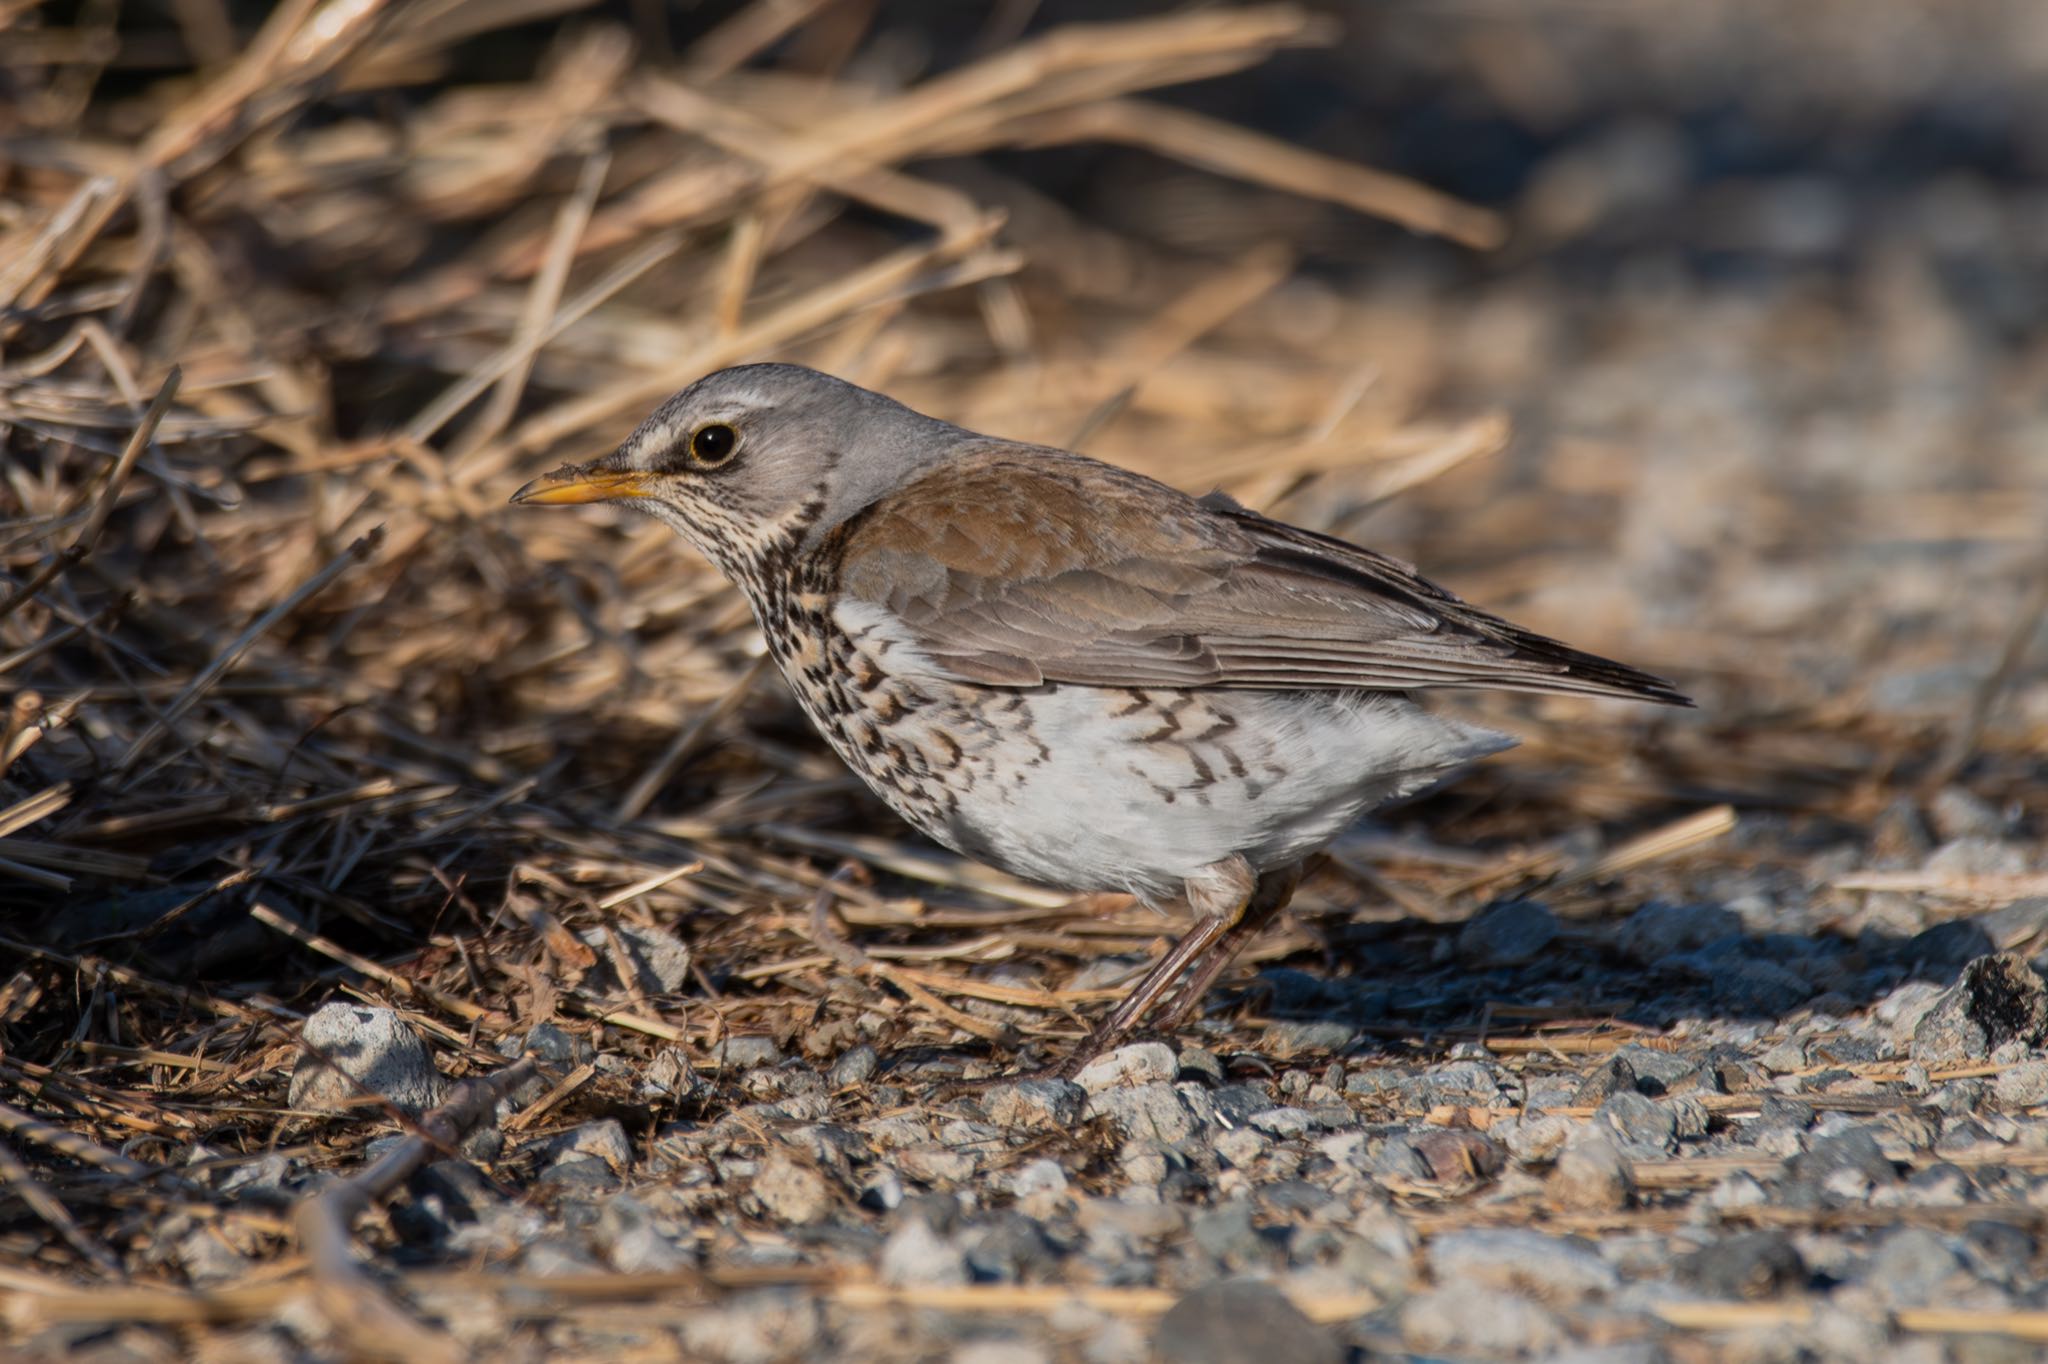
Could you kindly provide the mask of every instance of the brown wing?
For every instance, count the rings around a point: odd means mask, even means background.
[[[1552,641],[1476,610],[1392,558],[1258,516],[1220,498],[1197,500],[1143,477],[1063,452],[1008,446],[975,450],[899,491],[840,530],[840,596],[881,611],[943,672],[961,681],[1024,687],[1046,681],[1113,686],[1403,690],[1450,687],[1584,693],[1690,704],[1660,679]]]

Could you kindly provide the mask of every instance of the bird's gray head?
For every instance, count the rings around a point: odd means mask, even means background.
[[[806,367],[757,363],[714,372],[671,397],[610,455],[587,465],[569,466],[529,483],[513,496],[515,503],[560,504],[605,501],[623,502],[661,518],[729,575],[777,543],[812,541],[899,485],[947,458],[962,432],[880,395]]]

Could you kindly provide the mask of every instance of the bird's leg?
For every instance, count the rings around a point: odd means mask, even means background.
[[[1162,1033],[1177,1029],[1199,1006],[1216,980],[1291,899],[1303,876],[1301,863],[1262,874],[1247,904],[1193,966],[1186,981],[1160,1003],[1152,1026]]]
[[[1231,937],[1252,906],[1263,883],[1240,856],[1207,867],[1186,882],[1185,899],[1197,921],[1109,1013],[1069,1059],[1065,1068],[1072,1069],[1123,1041],[1170,990],[1183,971],[1195,963],[1197,975],[1213,981],[1214,970],[1204,975],[1202,964],[1220,943]],[[1272,917],[1269,909],[1260,923]]]

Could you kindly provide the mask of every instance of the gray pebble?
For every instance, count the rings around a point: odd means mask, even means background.
[[[1936,793],[1927,807],[1928,820],[1937,834],[1944,839],[1981,838],[1998,838],[2009,830],[2011,822],[2007,814],[1980,797],[1960,786],[1948,786]]]
[[[1982,957],[1966,965],[1959,979],[1932,1004],[1916,1025],[1911,1046],[1912,1059],[1930,1066],[1986,1059],[1998,1046],[2015,1041],[2029,1047],[2039,1044],[2048,1030],[2048,989],[2024,958],[2010,952]]]
[[[325,1005],[308,1018],[300,1031],[306,1047],[291,1077],[287,1098],[292,1108],[334,1112],[357,1111],[374,1118],[378,1112],[374,1099],[364,1108],[365,1095],[379,1097],[409,1114],[417,1114],[439,1103],[448,1083],[435,1068],[423,1042],[394,1010],[338,1002]]]
[[[559,1069],[571,1068],[593,1060],[596,1054],[594,1046],[587,1037],[571,1033],[551,1021],[534,1025],[517,1043],[505,1049],[508,1055],[516,1056],[529,1052],[546,1065]]]
[[[1322,1019],[1318,1020],[1280,1020],[1265,1033],[1265,1044],[1273,1054],[1282,1057],[1297,1057],[1305,1055],[1340,1055],[1349,1049],[1358,1036],[1355,1029],[1340,1021]]]
[[[1096,1057],[1083,1066],[1074,1078],[1081,1088],[1091,1094],[1098,1094],[1108,1089],[1174,1081],[1180,1065],[1171,1048],[1160,1042],[1142,1042],[1119,1048]]]
[[[1430,1242],[1428,1254],[1432,1276],[1439,1284],[1473,1285],[1521,1292],[1551,1304],[1568,1304],[1613,1292],[1620,1284],[1620,1274],[1589,1243],[1574,1237],[1558,1237],[1520,1228],[1483,1228],[1442,1234]]]
[[[1620,950],[1638,962],[1646,964],[1695,950],[1742,933],[1742,921],[1732,910],[1720,905],[1651,902],[1636,910],[1622,925],[1618,933]]]
[[[1071,1130],[1079,1120],[1088,1096],[1078,1084],[1062,1079],[1031,1079],[995,1087],[982,1095],[982,1107],[989,1120],[1000,1128],[1050,1132]]]
[[[700,1082],[687,1056],[679,1047],[663,1048],[636,1078],[636,1096],[644,1103],[658,1103],[671,1106],[681,1104],[695,1093]]]
[[[865,1084],[873,1078],[879,1069],[879,1055],[873,1046],[863,1043],[846,1050],[834,1061],[828,1076],[828,1082],[833,1091],[844,1090]]]
[[[728,1294],[677,1316],[683,1358],[728,1361],[743,1364],[818,1357],[821,1332],[821,1300],[800,1290],[770,1289]]]
[[[1290,1106],[1283,1106],[1266,1109],[1251,1115],[1249,1121],[1253,1128],[1281,1139],[1293,1138],[1305,1135],[1318,1126],[1316,1119],[1308,1110]]]
[[[577,936],[609,966],[615,977],[628,972],[639,989],[647,993],[668,994],[680,992],[688,982],[692,963],[691,949],[677,937],[664,929],[625,921],[614,921],[581,931]],[[626,960],[619,963],[613,944],[615,939]]]
[[[2029,1108],[2048,1103],[2048,1061],[2033,1060],[2020,1063],[2002,1072],[1993,1079],[1992,1090],[1994,1097],[2003,1105],[2016,1108]]]
[[[1199,1081],[1214,1088],[1225,1083],[1227,1076],[1221,1060],[1213,1053],[1201,1047],[1187,1046],[1182,1048],[1178,1056],[1177,1079]]]
[[[1545,1185],[1545,1193],[1557,1206],[1574,1211],[1605,1212],[1626,1209],[1634,1194],[1631,1166],[1614,1141],[1604,1136],[1591,1134],[1568,1143],[1559,1155]]]
[[[1192,1214],[1189,1221],[1189,1234],[1196,1247],[1227,1271],[1243,1272],[1267,1268],[1276,1269],[1285,1264],[1285,1252],[1279,1241],[1262,1233],[1254,1224],[1252,1204],[1247,1200],[1234,1199]]]
[[[1629,1059],[1617,1054],[1608,1058],[1582,1081],[1572,1097],[1571,1107],[1597,1107],[1616,1093],[1638,1093],[1638,1078]]]
[[[1412,1350],[1500,1359],[1552,1354],[1565,1342],[1564,1328],[1556,1316],[1527,1298],[1508,1292],[1476,1289],[1463,1285],[1440,1288],[1409,1298],[1398,1313],[1403,1342]]]
[[[1868,1261],[1861,1279],[1887,1304],[1895,1308],[1923,1307],[1948,1298],[1947,1287],[1951,1279],[1967,1273],[1962,1259],[1946,1237],[1923,1227],[1905,1227],[1892,1230]]]
[[[1704,1295],[1723,1300],[1759,1300],[1803,1287],[1807,1277],[1806,1265],[1790,1239],[1778,1230],[1764,1230],[1729,1236],[1713,1241],[1677,1261],[1677,1279]]]
[[[906,1196],[906,1190],[898,1173],[892,1169],[884,1168],[872,1173],[863,1184],[857,1200],[862,1207],[877,1211],[892,1212],[904,1203]]]
[[[1595,1122],[1605,1124],[1620,1140],[1625,1148],[1642,1157],[1656,1157],[1670,1154],[1677,1149],[1676,1123],[1671,1111],[1663,1103],[1634,1091],[1622,1091],[1609,1096],[1596,1111]]]
[[[1154,1339],[1154,1359],[1175,1364],[1327,1364],[1339,1364],[1347,1353],[1331,1332],[1310,1322],[1282,1293],[1269,1284],[1253,1280],[1234,1279],[1205,1285],[1187,1292],[1160,1320]]]
[[[693,1267],[696,1258],[692,1248],[686,1248],[660,1231],[655,1216],[643,1202],[621,1193],[605,1202],[592,1229],[594,1238],[613,1269],[628,1274],[670,1272]]]
[[[971,1179],[976,1173],[980,1161],[972,1150],[940,1145],[925,1145],[905,1148],[896,1153],[896,1163],[904,1174],[923,1184],[937,1188],[949,1188]]]
[[[956,1243],[933,1228],[922,1216],[904,1216],[885,1243],[880,1257],[879,1274],[883,1282],[898,1286],[943,1286],[964,1284],[970,1279],[965,1253]]]
[[[1089,1119],[1105,1119],[1125,1139],[1143,1138],[1168,1143],[1178,1142],[1192,1135],[1195,1129],[1194,1119],[1173,1085],[1161,1080],[1130,1087],[1107,1088],[1095,1093],[1086,1104],[1083,1116]]]
[[[780,1062],[783,1055],[773,1038],[757,1035],[727,1036],[712,1051],[713,1060],[720,1067],[729,1071],[742,1071],[765,1066],[772,1066]]]
[[[802,1225],[820,1221],[831,1211],[832,1201],[829,1184],[817,1170],[794,1160],[785,1152],[773,1151],[763,1159],[752,1181],[751,1192],[767,1215],[779,1221]]]
[[[1534,900],[1520,899],[1491,903],[1461,927],[1454,949],[1460,962],[1479,969],[1520,965],[1535,960],[1559,933],[1558,921],[1548,907]]]

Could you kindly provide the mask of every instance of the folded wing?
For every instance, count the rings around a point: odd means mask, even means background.
[[[842,608],[865,621],[882,620],[944,676],[987,685],[1030,686],[1045,681],[1120,687],[1406,690],[1439,687],[1593,694],[1690,705],[1676,689],[1644,672],[1579,651],[1479,611],[1387,556],[1259,516],[1218,497],[1197,500],[1137,475],[1053,450],[1021,452],[1011,447],[969,454],[894,495],[836,532]]]

